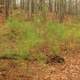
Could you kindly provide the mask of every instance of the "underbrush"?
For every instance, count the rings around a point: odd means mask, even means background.
[[[36,19],[33,21],[23,21],[11,18],[9,18],[5,24],[6,28],[7,28],[7,32],[5,32],[5,34],[1,34],[6,30],[4,28],[2,32],[0,29],[0,38],[1,36],[0,44],[1,42],[0,47],[0,59],[1,57],[4,58],[21,59],[29,59],[41,61],[45,61],[46,57],[46,55],[59,55],[61,54],[61,50],[60,47],[61,43],[63,43],[68,40],[75,39],[76,41],[80,39],[80,24],[62,24],[54,22],[48,21],[46,23],[42,23],[41,19]]]

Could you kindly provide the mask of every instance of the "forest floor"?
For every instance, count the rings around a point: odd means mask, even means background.
[[[13,19],[10,18],[10,19],[5,22],[7,23],[1,24],[0,25],[0,80],[80,80],[80,23],[73,22],[75,23],[72,24],[62,24],[54,22],[48,22],[44,23],[39,21],[41,20],[37,19],[33,21],[35,22],[29,22]],[[48,60],[48,57],[46,57],[46,55],[49,56],[58,55],[59,55],[64,59],[64,63],[57,63],[59,62],[54,63],[54,60],[49,62],[47,65],[46,63],[44,62]]]
[[[25,60],[3,60],[5,59],[0,60],[0,80],[80,80],[80,51],[76,52],[77,53],[72,52],[71,54],[65,55],[64,54],[65,62],[64,64],[55,64],[51,65],[47,64],[42,64],[35,62],[29,62]]]

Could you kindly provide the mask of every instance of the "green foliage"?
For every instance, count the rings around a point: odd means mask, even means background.
[[[32,54],[37,53],[37,54],[33,56],[33,59],[34,58],[40,62],[41,61],[45,61],[46,57],[44,54],[46,53],[44,52],[43,52],[40,50],[39,49],[40,46],[37,45],[41,44],[42,48],[43,46],[42,43],[47,42],[49,43],[45,45],[49,46],[50,46],[50,49],[53,54],[59,54],[60,52],[60,43],[64,42],[64,41],[72,38],[77,39],[79,39],[80,37],[80,24],[76,25],[78,24],[62,24],[54,22],[49,22],[49,21],[45,23],[42,23],[42,18],[40,17],[35,17],[34,21],[27,22],[23,21],[19,21],[19,20],[13,18],[9,18],[6,23],[7,28],[10,30],[7,35],[9,37],[5,38],[7,39],[7,42],[2,41],[4,42],[0,44],[2,44],[3,45],[4,51],[0,53],[3,53],[1,54],[0,54],[0,58],[1,56],[4,57],[4,56],[8,57],[20,59],[28,59],[32,57],[32,55]],[[9,48],[12,46],[8,44],[8,48],[7,46],[5,50],[4,46],[7,43],[13,44],[16,46],[13,48]],[[35,52],[30,53],[30,49],[33,48],[35,49]],[[34,47],[37,46],[37,48]],[[45,48],[47,46],[44,47]],[[48,54],[50,54],[49,52]]]
[[[25,23],[24,21],[20,21],[14,18],[11,17],[10,16],[6,22],[7,26],[11,28],[18,28],[18,29],[23,27],[24,26],[25,26],[24,22]]]
[[[0,55],[0,59],[13,59],[17,60],[21,59],[25,60],[29,60],[30,56],[30,54],[24,53],[16,54],[18,53],[4,53]]]
[[[32,57],[39,62],[42,63],[46,62],[46,58],[48,58],[43,54],[45,53],[39,53],[35,54],[32,54]]]
[[[17,20],[11,19],[10,19],[7,24],[9,28],[11,28],[13,31],[15,28],[16,32],[17,30],[21,30],[20,31],[22,35],[22,41],[26,41],[25,42],[27,41],[28,45],[30,42],[32,45],[36,43],[41,39],[39,35],[36,31],[35,26],[32,22],[25,22],[21,21],[23,22]],[[19,34],[20,34],[20,33],[19,32]]]
[[[47,28],[48,32],[48,36],[52,38],[53,37],[54,39],[54,37],[59,40],[61,40],[65,38],[65,28],[63,24],[56,23],[50,22],[49,21]]]

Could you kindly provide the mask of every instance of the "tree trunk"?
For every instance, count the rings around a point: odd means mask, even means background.
[[[5,0],[5,14],[6,20],[8,18],[9,14],[9,4],[10,0]]]
[[[53,4],[52,1],[53,0],[49,0],[49,12],[52,12],[53,10],[53,5],[51,4]]]

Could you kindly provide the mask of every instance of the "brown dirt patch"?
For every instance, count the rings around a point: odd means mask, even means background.
[[[42,64],[35,62],[29,62],[25,60],[0,60],[0,80],[80,80],[80,53],[75,53],[77,54],[69,54],[65,56],[64,55],[65,61],[65,63],[63,64],[58,64],[50,65]]]

